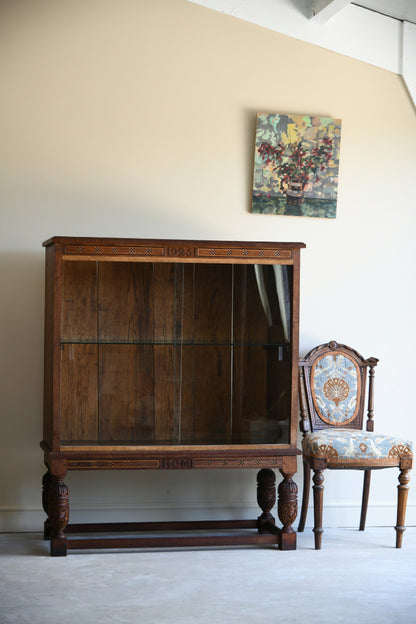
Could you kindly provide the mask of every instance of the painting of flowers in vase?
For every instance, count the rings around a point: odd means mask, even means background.
[[[257,120],[252,205],[252,213],[334,218],[336,217],[341,129],[341,120],[311,115],[291,115],[258,113]]]

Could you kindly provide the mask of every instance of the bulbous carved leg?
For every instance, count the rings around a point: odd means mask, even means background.
[[[44,475],[42,481],[42,505],[47,517],[44,523],[44,539],[46,540],[50,539],[51,535],[51,524],[49,516],[49,500],[50,486],[52,478],[49,469]]]
[[[401,548],[402,544],[403,534],[405,530],[405,517],[408,493],[409,486],[408,485],[410,479],[409,470],[403,468],[399,475],[398,497],[397,518],[397,522],[395,527],[396,533],[396,548]]]
[[[51,546],[51,556],[66,556],[66,537],[64,532],[69,519],[69,500],[68,489],[63,481],[63,477],[52,475],[48,488],[49,492],[48,501],[48,506],[50,526]]]
[[[280,483],[278,489],[279,498],[278,499],[278,516],[283,525],[280,538],[281,538],[280,548],[283,550],[291,550],[296,549],[296,533],[291,525],[296,521],[297,511],[297,497],[298,489],[296,484],[292,479],[292,474],[284,473],[281,469],[280,471],[284,478]]]
[[[267,532],[267,525],[270,524],[275,525],[275,518],[270,512],[274,506],[276,501],[276,489],[275,485],[276,481],[276,477],[274,471],[270,469],[261,469],[257,476],[257,502],[263,513],[258,518],[258,529],[259,533]]]

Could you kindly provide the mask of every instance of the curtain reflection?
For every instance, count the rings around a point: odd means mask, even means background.
[[[254,267],[259,294],[262,305],[269,327],[278,325],[280,321],[283,331],[285,341],[290,343],[290,289],[288,271],[288,266],[276,265],[271,266],[265,265],[255,265]],[[273,279],[270,279],[270,271],[273,271]],[[277,301],[278,311],[276,308]]]

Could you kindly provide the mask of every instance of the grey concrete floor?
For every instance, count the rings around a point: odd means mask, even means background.
[[[165,624],[169,623],[274,624],[333,624],[337,623],[368,624],[416,623],[416,526],[406,530],[402,549],[394,549],[395,534],[393,528],[367,528],[364,533],[349,528],[324,530],[322,551],[313,550],[313,536],[310,529],[298,535],[298,550],[282,552],[270,547],[118,551],[72,552],[65,558],[51,558],[41,535],[32,533],[0,534],[0,624],[46,624],[53,621],[62,624]]]

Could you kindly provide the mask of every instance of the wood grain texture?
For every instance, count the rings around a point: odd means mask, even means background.
[[[61,440],[98,440],[98,346],[85,344],[66,344],[62,346],[61,365],[61,402]]]
[[[127,441],[139,441],[143,443],[151,443],[154,439],[154,404],[153,349],[152,345],[100,345],[99,356],[99,438],[104,441],[122,440]]]
[[[105,341],[146,341],[151,342],[153,338],[153,265],[146,263],[99,263],[99,308],[98,313],[99,339]]]
[[[78,340],[97,340],[97,299],[98,293],[97,272],[98,266],[96,262],[87,263],[83,262],[65,262],[63,266],[62,324],[62,339],[75,341]]]
[[[54,385],[54,379],[58,378],[60,385],[59,374],[59,365],[56,361],[55,314],[55,310],[58,304],[55,299],[54,285],[56,264],[54,247],[46,248],[45,269],[45,319],[44,342],[44,397],[43,420],[43,440],[48,444],[51,449],[55,447],[54,441],[59,433],[58,424],[56,420],[56,414],[54,414],[54,405],[59,398],[59,390]]]

